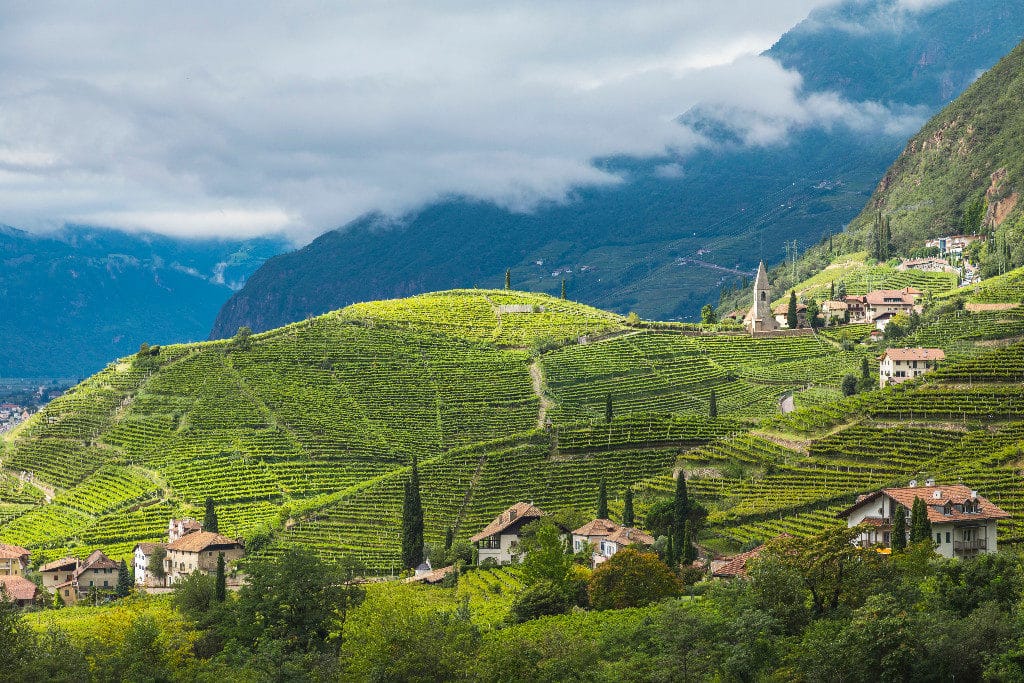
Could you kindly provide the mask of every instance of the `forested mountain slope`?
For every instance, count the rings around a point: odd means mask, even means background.
[[[738,285],[761,257],[770,263],[783,259],[786,241],[796,240],[804,248],[828,232],[838,233],[862,208],[865,200],[905,142],[905,133],[857,130],[844,125],[795,127],[783,143],[751,147],[737,144],[730,113],[708,103],[683,114],[681,121],[709,135],[715,144],[684,157],[603,160],[600,165],[624,177],[615,187],[578,189],[565,203],[542,206],[529,213],[515,213],[490,204],[457,198],[445,199],[395,221],[371,215],[322,236],[303,249],[271,259],[223,306],[210,338],[228,337],[242,324],[262,331],[351,303],[455,287],[499,286],[506,268],[511,266],[517,288],[557,293],[564,277],[573,298],[625,314],[632,309],[649,318],[691,318],[725,286]],[[833,93],[853,103],[889,107],[892,112],[925,117],[947,103],[1024,37],[1024,1],[957,0],[910,12],[894,0],[854,1],[823,9],[785,35],[767,54],[804,77],[804,93]]]
[[[229,240],[191,240],[71,226],[55,233],[35,234],[0,226],[0,377],[83,378],[103,367],[111,359],[136,350],[142,342],[165,343],[204,339],[219,307],[265,259],[286,247],[279,239]]]

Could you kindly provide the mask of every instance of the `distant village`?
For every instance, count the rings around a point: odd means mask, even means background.
[[[7,433],[26,420],[48,402],[62,395],[69,382],[45,383],[31,386],[22,381],[9,381],[9,383],[0,383],[0,434]]]

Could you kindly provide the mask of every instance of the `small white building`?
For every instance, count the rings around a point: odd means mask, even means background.
[[[913,481],[909,487],[884,489],[859,497],[853,506],[840,513],[840,517],[846,519],[849,528],[865,523],[871,527],[856,540],[857,545],[864,547],[882,546],[891,548],[893,515],[901,505],[906,521],[906,533],[910,532],[910,512],[916,499],[923,499],[927,507],[927,514],[931,527],[931,535],[938,553],[946,557],[968,557],[983,553],[997,552],[997,520],[1009,518],[1009,514],[965,485],[936,485],[930,479],[925,486],[918,486]]]
[[[572,532],[572,542],[573,552],[581,552],[587,543],[591,544],[593,552],[590,564],[594,567],[609,559],[622,548],[631,545],[652,545],[656,540],[650,535],[637,529],[620,525],[610,520],[598,518]]]
[[[179,519],[170,519],[168,526],[168,542],[172,543],[184,536],[193,533],[204,530],[202,524],[193,518],[183,518]]]
[[[482,563],[489,558],[500,564],[509,564],[517,559],[521,528],[527,524],[547,515],[531,503],[519,502],[504,511],[481,531],[469,539],[476,544],[478,551],[478,562]]]
[[[921,375],[935,367],[937,362],[945,359],[944,350],[937,348],[896,348],[888,349],[880,358],[879,378],[880,388],[893,384],[898,384]]]
[[[149,573],[149,567],[150,559],[157,548],[166,548],[166,544],[153,542],[141,542],[136,545],[133,551],[133,561],[135,581],[135,585],[146,586],[156,586],[161,584],[161,581]]]

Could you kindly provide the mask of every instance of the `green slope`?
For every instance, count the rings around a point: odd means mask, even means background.
[[[233,535],[271,537],[269,552],[300,544],[329,557],[353,556],[378,573],[398,568],[401,492],[414,455],[420,463],[428,542],[439,542],[449,526],[463,539],[516,500],[531,500],[545,508],[593,508],[599,480],[607,482],[614,514],[625,486],[638,487],[638,512],[672,488],[671,475],[680,466],[690,474],[693,492],[712,510],[706,541],[737,547],[776,529],[817,528],[829,520],[827,512],[863,489],[904,480],[925,467],[937,475],[971,473],[974,461],[991,463],[982,479],[1012,507],[1020,493],[1001,453],[1023,433],[1011,422],[1024,418],[1019,386],[1024,347],[994,340],[1024,335],[1024,311],[945,312],[917,331],[961,359],[934,377],[934,386],[875,392],[839,402],[840,382],[878,352],[862,345],[846,351],[825,335],[763,339],[684,326],[630,325],[616,315],[546,296],[504,291],[464,290],[358,305],[248,339],[165,347],[155,355],[121,359],[59,399],[5,440],[2,466],[9,474],[29,470],[54,499],[43,504],[41,491],[5,475],[0,541],[29,545],[40,558],[101,547],[114,556],[126,556],[137,541],[160,539],[171,514],[198,514],[207,496],[218,501],[222,531]],[[806,409],[779,418],[778,398],[791,390]],[[978,423],[992,419],[1006,427],[977,433]],[[721,417],[706,418],[712,389]],[[609,393],[616,416],[610,424],[603,417]],[[915,429],[893,428],[911,420]]]

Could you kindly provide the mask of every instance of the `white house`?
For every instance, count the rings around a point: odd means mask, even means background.
[[[860,497],[854,505],[838,515],[845,518],[849,527],[866,524],[872,527],[855,541],[864,548],[878,544],[891,548],[893,514],[902,505],[908,535],[910,528],[910,513],[915,499],[923,499],[927,506],[927,514],[931,527],[931,535],[938,553],[946,557],[967,557],[983,553],[994,553],[997,549],[997,521],[1011,516],[996,505],[964,485],[937,485],[930,479],[925,486],[918,486],[912,481],[908,487],[883,489]]]
[[[945,359],[944,350],[937,348],[894,348],[888,349],[880,358],[879,378],[880,388],[892,384],[898,384],[918,376],[934,368],[937,362]]]
[[[637,529],[620,525],[607,519],[598,518],[572,532],[573,551],[578,553],[584,549],[585,544],[590,543],[593,548],[591,563],[594,567],[610,558],[617,552],[624,547],[637,544],[644,545],[651,545],[656,541],[653,537],[646,533]]]
[[[135,582],[138,585],[149,586],[154,586],[160,583],[158,579],[150,575],[148,570],[150,559],[154,551],[158,548],[166,548],[166,544],[151,542],[141,542],[136,545],[133,552],[133,559]]]
[[[179,519],[170,519],[168,526],[168,541],[172,543],[184,536],[193,533],[203,530],[202,524],[193,518],[183,518]]]
[[[519,502],[504,511],[482,530],[470,539],[478,547],[478,562],[483,562],[490,558],[500,564],[512,563],[518,555],[518,549],[521,528],[525,525],[547,515],[531,503]]]
[[[923,292],[913,287],[907,287],[900,290],[878,290],[872,291],[865,295],[866,313],[869,320],[874,320],[882,314],[887,313],[897,314],[902,313],[909,313],[914,310],[920,311],[920,307],[916,304]]]

